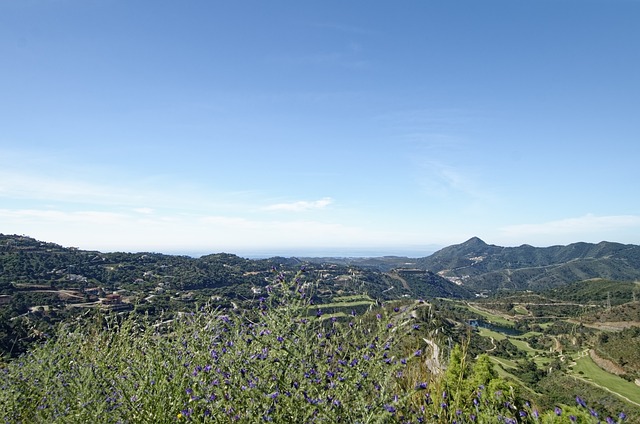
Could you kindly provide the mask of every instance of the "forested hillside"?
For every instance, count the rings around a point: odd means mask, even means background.
[[[541,290],[573,282],[596,278],[602,278],[619,281],[632,281],[640,278],[640,246],[606,242],[594,244],[580,242],[564,246],[555,246],[540,248],[527,245],[516,247],[502,247],[488,244],[475,237],[463,243],[447,247],[427,257],[416,260],[416,267],[430,270],[464,285],[468,288],[477,291],[481,290],[494,291],[499,289],[522,290]]]

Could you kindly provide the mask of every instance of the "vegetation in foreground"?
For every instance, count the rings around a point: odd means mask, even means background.
[[[498,377],[488,357],[482,355],[472,363],[463,344],[451,349],[446,372],[439,363],[441,357],[427,337],[434,336],[413,320],[409,304],[340,319],[324,316],[321,310],[309,316],[310,288],[299,275],[291,282],[281,275],[268,287],[269,295],[253,310],[219,310],[206,308],[163,322],[148,322],[116,316],[97,318],[92,325],[62,326],[56,338],[8,364],[1,372],[0,395],[1,415],[5,422],[20,423],[56,422],[135,423],[203,422],[385,422],[480,423],[623,422],[627,416],[601,417],[578,396],[573,405],[562,405],[543,411],[525,400],[517,387]]]

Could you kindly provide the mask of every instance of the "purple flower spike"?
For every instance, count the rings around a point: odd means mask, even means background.
[[[557,416],[560,416],[562,413],[562,409],[558,407],[555,407],[554,411]]]
[[[576,400],[577,404],[583,407],[586,407],[586,403],[583,399],[578,396],[576,396]]]
[[[620,412],[619,417],[620,420],[622,421],[626,420],[627,417],[625,413],[624,412]]]

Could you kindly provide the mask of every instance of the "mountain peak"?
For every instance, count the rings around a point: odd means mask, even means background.
[[[487,246],[487,244],[477,236],[474,236],[462,244],[462,245],[471,246]]]

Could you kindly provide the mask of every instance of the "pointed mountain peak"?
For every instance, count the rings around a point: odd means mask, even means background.
[[[473,246],[487,246],[487,244],[482,240],[478,237],[474,236],[462,244],[462,245]]]

